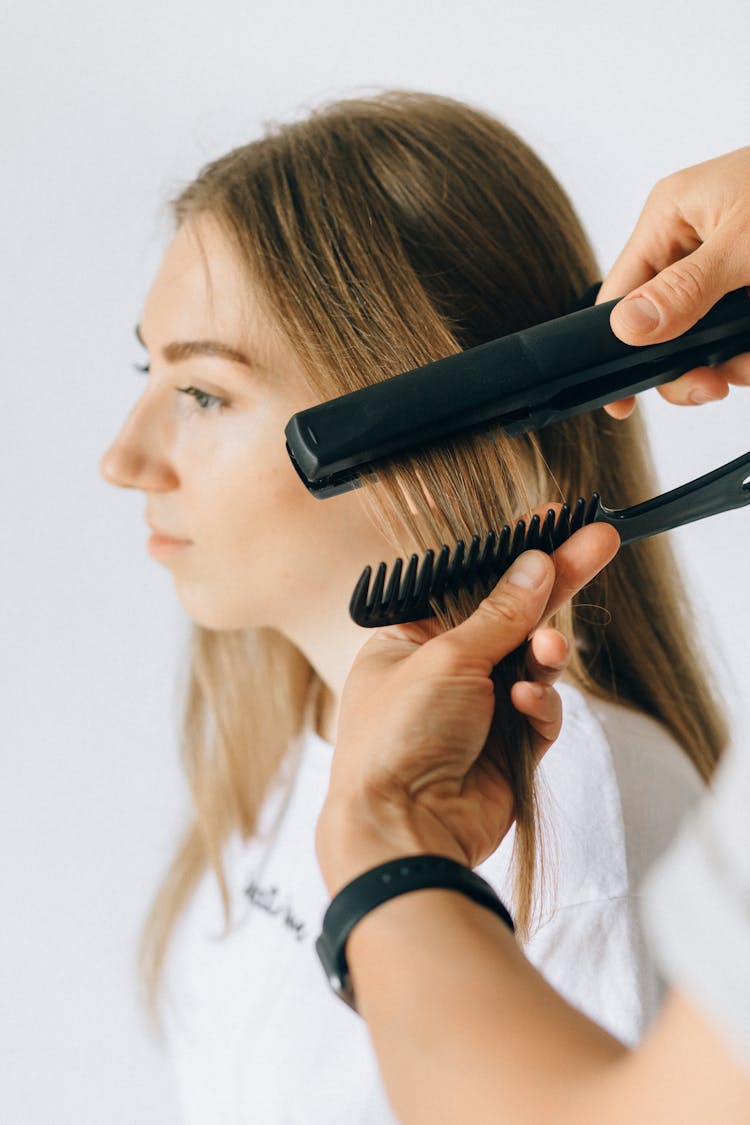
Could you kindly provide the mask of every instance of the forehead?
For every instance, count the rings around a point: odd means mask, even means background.
[[[261,308],[260,294],[216,221],[205,215],[184,223],[177,231],[166,251],[145,303],[141,320],[142,335],[151,349],[175,340],[215,339],[240,349],[251,340],[255,351],[267,349],[274,334],[267,316]]]

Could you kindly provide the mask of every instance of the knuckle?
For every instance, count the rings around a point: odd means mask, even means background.
[[[455,640],[451,634],[447,634],[439,639],[440,645],[438,665],[440,677],[445,677],[447,682],[453,684],[461,678],[471,672],[473,657],[473,653],[468,655],[464,645]]]
[[[667,194],[668,190],[667,185],[668,177],[664,177],[656,182],[649,191],[646,200],[646,206],[660,203]]]
[[[660,207],[664,205],[670,205],[674,197],[677,186],[676,182],[680,174],[679,172],[668,174],[657,181],[651,189],[647,197],[647,205],[656,205]]]
[[[438,639],[439,651],[439,661],[440,673],[452,678],[462,670],[464,659],[460,645],[456,642],[451,634],[447,634]]]
[[[708,289],[708,278],[705,269],[699,261],[688,258],[680,262],[665,272],[660,279],[660,288],[669,301],[670,305],[680,311],[689,312],[693,310],[694,306],[702,301]]]
[[[485,618],[498,623],[503,626],[525,624],[529,616],[522,598],[513,592],[514,588],[508,585],[504,585],[484,599],[480,606],[480,610]]]

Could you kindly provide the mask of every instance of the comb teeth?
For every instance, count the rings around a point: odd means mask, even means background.
[[[435,615],[433,602],[443,605],[445,594],[479,590],[485,596],[523,551],[534,549],[550,554],[582,527],[597,520],[602,512],[599,495],[595,492],[589,501],[580,497],[573,509],[565,503],[559,513],[550,508],[543,519],[534,515],[527,526],[522,519],[512,529],[506,524],[499,533],[490,530],[484,537],[473,536],[467,548],[463,540],[458,540],[452,552],[446,544],[437,551],[428,550],[421,559],[415,554],[411,556],[404,572],[403,559],[397,559],[386,584],[386,563],[380,563],[370,590],[372,570],[369,566],[362,573],[351,598],[350,615],[359,626],[372,628],[418,620]]]

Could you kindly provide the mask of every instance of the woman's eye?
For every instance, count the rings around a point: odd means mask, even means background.
[[[193,385],[175,388],[179,393],[187,395],[193,398],[201,410],[217,409],[221,410],[227,405],[226,400],[214,395],[208,393]],[[150,365],[148,362],[144,364],[133,363],[133,367],[139,374],[150,375]]]
[[[226,405],[223,399],[203,391],[193,385],[186,387],[177,389],[180,393],[188,395],[194,398],[200,409],[205,410],[216,408],[220,409]]]

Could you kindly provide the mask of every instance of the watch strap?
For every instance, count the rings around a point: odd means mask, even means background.
[[[513,933],[514,927],[511,916],[491,886],[470,868],[444,856],[427,854],[403,857],[380,865],[363,873],[348,884],[334,897],[325,914],[321,933],[316,942],[316,951],[334,992],[356,1011],[356,1006],[345,952],[347,939],[355,925],[373,909],[399,895],[421,889],[450,889],[460,892],[499,916]]]

